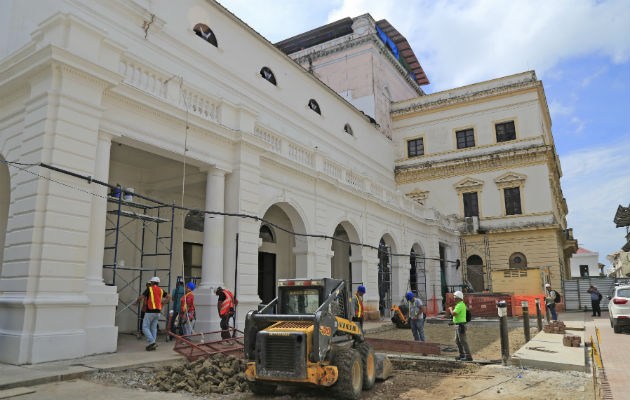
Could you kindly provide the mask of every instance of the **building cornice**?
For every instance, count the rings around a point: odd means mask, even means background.
[[[468,157],[464,157],[431,163],[418,163],[406,166],[397,166],[395,169],[396,183],[400,185],[410,183],[429,180],[440,179],[457,176],[474,174],[496,170],[503,170],[526,166],[546,163],[551,155],[551,146],[541,146],[539,147],[508,151],[489,155],[484,155]]]

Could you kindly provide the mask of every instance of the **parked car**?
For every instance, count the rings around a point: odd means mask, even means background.
[[[613,296],[607,296],[610,301],[609,302],[608,307],[611,325],[613,328],[615,333],[620,333],[623,327],[630,327],[630,285],[620,285],[613,288]]]

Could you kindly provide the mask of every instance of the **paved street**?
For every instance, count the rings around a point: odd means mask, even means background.
[[[601,354],[608,380],[615,400],[625,400],[630,398],[630,334],[627,330],[622,333],[615,334],[609,322],[609,317],[607,312],[602,312],[602,317],[592,317],[590,313],[585,313],[585,326],[587,337],[592,336],[596,341],[595,327],[599,328],[601,340]]]

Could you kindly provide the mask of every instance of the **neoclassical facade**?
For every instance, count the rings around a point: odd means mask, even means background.
[[[440,284],[445,266],[452,285],[462,282],[455,265],[460,253],[457,221],[401,193],[394,177],[397,143],[353,105],[217,3],[202,0],[162,1],[129,0],[97,1],[16,1],[4,1],[0,7],[3,20],[0,53],[0,226],[1,261],[0,284],[0,361],[19,365],[116,351],[118,332],[136,331],[138,319],[133,302],[149,277],[158,274],[165,289],[171,289],[179,276],[197,280],[198,332],[218,328],[214,290],[219,285],[235,290],[239,301],[237,324],[240,328],[246,312],[274,295],[272,282],[279,278],[332,276],[367,286],[368,305],[376,308],[401,297],[418,273],[411,266],[422,260],[425,277],[425,297],[441,299]],[[392,75],[390,87],[408,79],[396,59],[384,58]],[[256,216],[265,220],[217,214],[202,216],[187,209]],[[94,183],[93,179],[121,186],[119,190]],[[417,82],[411,85],[410,97],[419,95]],[[78,176],[43,167],[42,162]],[[343,239],[335,242],[317,235]]]
[[[578,247],[566,220],[568,209],[560,183],[562,172],[553,137],[549,112],[543,86],[533,71],[513,75],[399,102],[392,105],[392,114],[396,161],[396,180],[402,192],[413,198],[421,199],[424,205],[458,217],[462,234],[461,257],[465,277],[477,292],[488,288],[494,291],[521,294],[538,294],[544,292],[543,284],[549,282],[556,288],[562,288],[562,279],[570,277],[569,260]]]

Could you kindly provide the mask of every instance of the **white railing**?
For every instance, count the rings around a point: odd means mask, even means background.
[[[167,98],[167,91],[166,78],[160,74],[145,67],[139,65],[129,60],[120,60],[119,73],[124,76],[124,82],[138,89],[160,98]]]
[[[267,130],[257,126],[254,130],[254,135],[270,145],[273,151],[280,152],[281,150],[282,139],[277,135]]]
[[[289,158],[299,163],[312,167],[313,165],[313,153],[297,145],[291,143],[288,147],[288,154]]]
[[[361,191],[363,191],[363,178],[359,175],[352,172],[348,170],[347,172],[346,170],[346,183],[347,183],[352,186]]]
[[[179,103],[191,113],[199,116],[205,119],[216,121],[219,119],[218,115],[220,110],[218,104],[213,101],[210,97],[203,95],[183,86],[181,89],[181,94],[179,97]]]
[[[338,180],[341,180],[342,174],[342,167],[341,167],[326,159],[323,164],[324,173]]]

